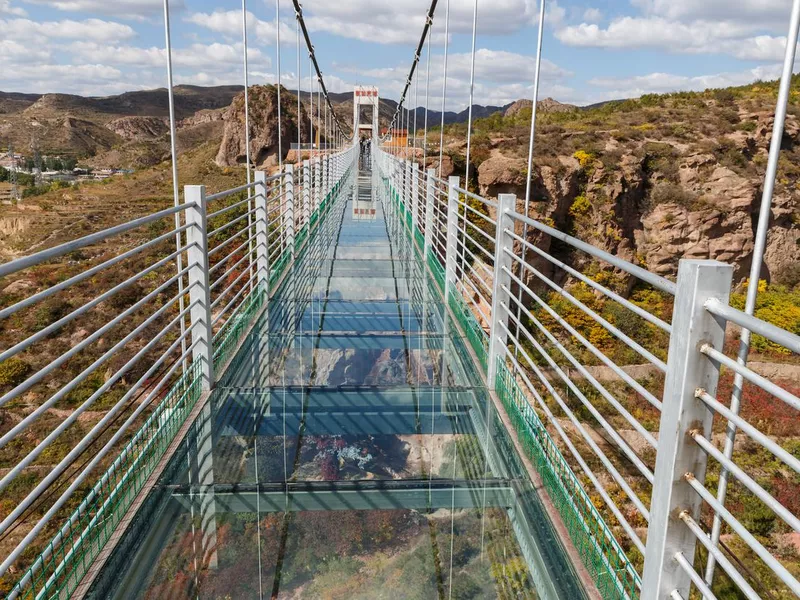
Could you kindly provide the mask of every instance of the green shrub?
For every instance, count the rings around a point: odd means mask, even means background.
[[[20,358],[12,357],[0,363],[0,386],[15,386],[24,381],[31,368],[29,364]]]

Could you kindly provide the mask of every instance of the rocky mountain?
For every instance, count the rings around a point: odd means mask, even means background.
[[[169,131],[169,121],[163,118],[153,117],[137,117],[124,117],[111,121],[106,124],[106,128],[121,137],[127,140],[140,139],[153,139],[165,134]]]
[[[277,164],[278,140],[278,108],[277,90],[276,86],[254,86],[249,90],[250,112],[250,152],[252,163],[259,167]],[[215,163],[220,166],[232,166],[246,163],[245,116],[244,92],[235,98],[223,115],[224,129],[223,136]],[[292,142],[297,140],[299,126],[302,143],[310,142],[310,122],[304,103],[300,107],[300,114],[298,120],[296,96],[284,92],[281,96],[281,126],[283,159],[287,156]]]
[[[774,99],[768,91],[749,88],[723,93],[680,94],[614,103],[596,109],[567,112],[568,116],[545,111],[539,123],[533,173],[532,214],[591,243],[666,276],[675,276],[680,258],[708,258],[736,264],[736,281],[744,281],[750,266],[772,126]],[[800,254],[800,113],[793,111],[787,119],[771,219],[764,277],[771,282],[797,285]],[[511,192],[524,199],[527,167],[527,123],[519,118],[519,111],[508,110],[496,130],[486,132],[487,139],[476,146],[472,186],[487,197]],[[452,132],[447,150],[448,160],[442,170],[463,174],[464,142]],[[549,240],[531,233],[531,240],[549,250]],[[525,210],[520,199],[518,209]]]

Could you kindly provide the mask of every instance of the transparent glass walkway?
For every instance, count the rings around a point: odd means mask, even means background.
[[[370,172],[360,172],[345,186],[312,240],[238,354],[223,380],[93,585],[91,598],[564,598],[586,597],[468,354],[467,343],[447,315],[436,286],[430,283],[392,203]]]

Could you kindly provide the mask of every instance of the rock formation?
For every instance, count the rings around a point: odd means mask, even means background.
[[[253,86],[249,92],[250,120],[250,151],[252,163],[257,167],[266,166],[277,163],[278,141],[277,112],[277,89],[273,86]],[[223,118],[225,125],[222,142],[215,162],[220,166],[232,166],[246,163],[244,92],[235,97]],[[284,89],[281,95],[282,150],[284,159],[289,151],[292,142],[296,142],[298,125],[296,97]],[[301,106],[299,122],[301,138],[306,144],[310,138],[310,126],[305,108]]]
[[[168,121],[166,119],[154,117],[141,117],[131,116],[113,120],[106,124],[106,128],[123,138],[127,140],[150,140],[161,136],[169,131]]]

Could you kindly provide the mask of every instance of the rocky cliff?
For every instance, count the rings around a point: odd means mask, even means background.
[[[576,133],[552,126],[544,119],[542,141],[534,161],[530,215],[665,276],[674,277],[680,258],[716,259],[736,265],[736,281],[744,281],[750,268],[772,125],[771,112],[739,109],[736,113],[728,105],[724,116],[733,127],[721,134],[705,126],[696,138],[648,135],[654,128],[648,124],[639,125],[640,131],[600,131]],[[800,258],[800,169],[795,166],[800,157],[794,153],[800,145],[800,126],[797,116],[789,114],[772,211],[764,274],[766,280],[783,283],[783,277]],[[501,193],[513,193],[524,200],[527,170],[523,144],[515,144],[511,138],[498,136],[490,141],[489,158],[473,166],[476,177],[471,183],[483,196],[494,197]],[[450,164],[463,162],[455,141],[449,146]],[[550,242],[530,233],[529,237],[547,251]],[[712,101],[701,114],[704,120],[718,108]],[[524,201],[518,200],[518,208],[522,213]],[[581,126],[585,128],[587,119],[581,116]],[[599,118],[591,123],[599,130]],[[714,126],[726,129],[718,121]]]
[[[278,148],[277,88],[273,86],[252,86],[249,91],[250,119],[250,151],[252,163],[258,167],[276,164]],[[216,159],[217,166],[232,166],[246,162],[244,93],[240,93],[223,115],[224,127],[223,139]],[[304,106],[300,106],[300,114],[298,120],[296,96],[282,89],[281,100],[281,126],[283,159],[288,153],[292,142],[296,142],[299,125],[301,140],[306,144],[310,139],[310,122]]]

